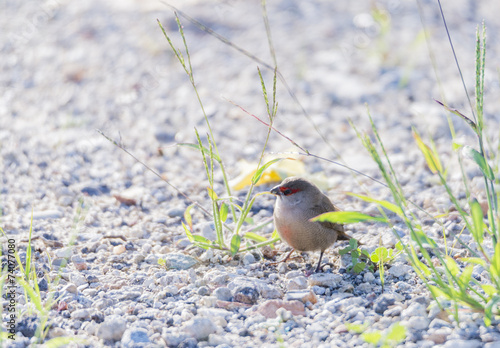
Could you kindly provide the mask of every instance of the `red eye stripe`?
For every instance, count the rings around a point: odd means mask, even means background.
[[[293,194],[299,191],[301,191],[300,190],[296,188],[294,189],[287,187],[279,187],[280,190],[285,196]]]

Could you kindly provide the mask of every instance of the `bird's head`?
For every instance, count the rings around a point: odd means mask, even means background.
[[[290,204],[297,204],[303,201],[307,201],[316,199],[318,194],[322,193],[321,192],[318,187],[309,181],[303,178],[297,177],[289,177],[284,180],[281,184],[272,188],[270,192],[275,195],[281,200]]]

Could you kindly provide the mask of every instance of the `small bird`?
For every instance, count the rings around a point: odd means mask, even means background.
[[[344,226],[340,224],[325,222],[309,221],[313,218],[323,213],[335,211],[339,210],[331,201],[315,184],[303,178],[297,177],[288,177],[279,185],[273,188],[270,192],[277,196],[273,215],[275,228],[282,239],[293,248],[283,261],[286,261],[294,250],[303,251],[315,251],[320,250],[321,252],[315,272],[319,272],[322,257],[325,250],[336,242],[336,240],[348,240],[351,238],[344,231]]]

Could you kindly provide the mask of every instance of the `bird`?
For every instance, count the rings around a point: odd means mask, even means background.
[[[315,184],[304,178],[298,177],[288,177],[282,181],[279,185],[272,188],[269,193],[277,196],[273,213],[274,225],[278,233],[282,240],[293,248],[283,261],[286,261],[295,250],[300,251],[321,251],[320,256],[315,272],[319,272],[322,258],[325,251],[338,240],[349,240],[352,238],[345,233],[343,224],[327,222],[310,221],[311,219],[323,213],[336,211],[340,211],[331,201]]]

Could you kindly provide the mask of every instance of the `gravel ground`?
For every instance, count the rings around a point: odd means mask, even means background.
[[[0,78],[1,226],[25,259],[31,211],[33,215],[34,254],[43,300],[65,257],[70,260],[57,287],[58,305],[50,313],[49,337],[76,336],[86,340],[81,346],[149,347],[242,346],[337,347],[368,346],[359,335],[348,331],[346,323],[370,323],[371,328],[384,331],[398,321],[408,329],[402,345],[412,347],[500,347],[499,320],[486,328],[480,315],[463,310],[460,325],[436,309],[425,287],[402,256],[389,267],[383,294],[378,272],[347,273],[350,260],[339,256],[340,242],[326,252],[324,273],[305,276],[305,271],[319,256],[311,252],[286,264],[273,265],[258,251],[232,257],[217,251],[205,251],[191,247],[180,225],[188,200],[98,133],[96,128],[120,142],[132,153],[197,202],[209,207],[204,170],[198,152],[170,145],[195,141],[194,126],[204,135],[207,129],[193,90],[156,23],[158,17],[179,47],[181,43],[172,11],[157,1],[5,1],[0,4]],[[348,123],[349,118],[361,130],[368,130],[367,103],[410,200],[436,215],[450,210],[451,204],[426,165],[410,133],[414,125],[423,136],[432,135],[448,169],[452,188],[460,193],[461,176],[454,160],[446,114],[432,99],[439,99],[467,113],[466,99],[435,1],[420,1],[423,18],[431,40],[426,44],[416,2],[364,1],[349,2],[327,1],[270,1],[268,7],[272,36],[281,73],[310,116],[308,120],[280,83],[277,96],[280,105],[275,127],[316,155],[338,160],[339,153],[346,164],[377,178],[381,177]],[[257,161],[266,135],[266,128],[227,100],[264,119],[265,109],[257,73],[257,63],[183,20],[198,88],[229,175],[236,178],[242,160]],[[498,136],[499,105],[494,97],[498,96],[499,2],[462,0],[443,4],[466,83],[473,93],[475,28],[484,18],[488,28],[485,112],[493,136]],[[266,62],[271,62],[259,1],[200,1],[190,0],[171,3]],[[389,200],[389,192],[370,179],[355,176],[338,166],[309,157],[303,159],[307,173],[326,178],[329,196],[343,209],[377,214],[376,208],[347,196],[344,191],[370,192],[377,197]],[[380,242],[392,248],[397,238],[383,225],[355,224],[349,230],[372,251]],[[33,343],[37,318],[29,315],[30,305],[19,295],[17,335],[7,346],[26,347]],[[257,222],[272,216],[273,197],[261,196],[251,214]],[[473,194],[481,201],[484,197],[479,171],[470,165],[467,170]],[[272,133],[268,150],[277,153],[296,151],[286,139]],[[195,230],[208,237],[214,234],[212,224],[198,212],[194,216]],[[464,144],[475,145],[474,139],[461,120],[453,119],[458,138]],[[441,226],[425,219],[426,232],[443,245]],[[449,241],[462,227],[451,215],[444,220]],[[371,14],[375,6],[384,12],[387,26],[380,26]],[[408,232],[396,220],[396,227],[404,238]],[[262,69],[270,87],[273,73]],[[166,259],[171,269],[160,266],[157,259]],[[276,246],[280,254],[288,249],[281,242]],[[3,317],[6,322],[8,301],[4,301]],[[272,229],[270,225],[261,232],[268,237]],[[472,241],[467,231],[462,239]]]

